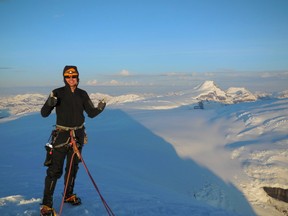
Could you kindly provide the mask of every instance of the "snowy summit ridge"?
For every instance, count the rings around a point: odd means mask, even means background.
[[[195,87],[194,90],[201,91],[222,91],[215,83],[214,81],[206,81],[201,84]]]

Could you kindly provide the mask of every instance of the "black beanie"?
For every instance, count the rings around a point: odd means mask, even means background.
[[[70,66],[68,65],[64,67],[63,72],[63,77],[65,73],[65,72],[71,74],[75,74],[76,76],[76,73],[79,77],[79,73],[76,66],[71,66],[73,65]]]

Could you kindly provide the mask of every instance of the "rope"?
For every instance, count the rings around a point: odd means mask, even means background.
[[[69,181],[72,168],[74,157],[76,153],[74,152],[71,157],[71,161],[70,162],[68,174],[65,185],[63,197],[61,202],[59,214],[57,215],[61,216],[64,204],[66,194],[68,186],[68,183]]]
[[[113,212],[105,200],[100,191],[90,172],[89,171],[87,166],[77,146],[75,138],[75,132],[74,130],[70,130],[70,135],[72,147],[74,152],[71,158],[68,174],[65,186],[64,193],[61,204],[60,209],[58,216],[61,216],[65,198],[66,193],[70,176],[71,171],[74,158],[75,154],[77,155],[80,160],[81,160],[88,175],[102,202],[109,216],[115,216]]]
[[[103,204],[109,216],[115,216],[111,209],[105,200],[96,184],[86,165],[82,157],[81,160],[87,173],[91,180]]]

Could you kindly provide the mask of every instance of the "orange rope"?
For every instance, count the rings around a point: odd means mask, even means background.
[[[63,208],[65,198],[68,186],[68,184],[72,168],[74,157],[76,153],[74,152],[71,158],[70,164],[69,167],[68,175],[67,177],[65,186],[64,191],[63,197],[61,203],[60,210],[58,216],[61,216]]]

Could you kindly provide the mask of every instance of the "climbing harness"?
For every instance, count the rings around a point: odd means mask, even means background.
[[[72,169],[73,161],[76,154],[84,166],[85,170],[87,173],[102,202],[109,216],[115,216],[111,209],[108,205],[101,193],[97,185],[88,169],[88,168],[85,162],[84,161],[82,156],[77,146],[77,142],[75,134],[75,130],[83,128],[83,124],[81,128],[68,128],[68,129],[70,132],[70,144],[73,149],[73,152],[70,163],[68,173],[64,190],[64,193],[60,207],[59,214],[57,215],[61,216],[63,208],[69,180],[71,171]],[[62,125],[61,128],[61,129],[65,130]],[[56,128],[59,127],[57,124]]]
[[[76,131],[74,130],[82,129],[84,126],[84,122],[82,125],[74,127],[65,127],[67,126],[56,125],[56,129],[67,131],[72,131],[70,130]]]

